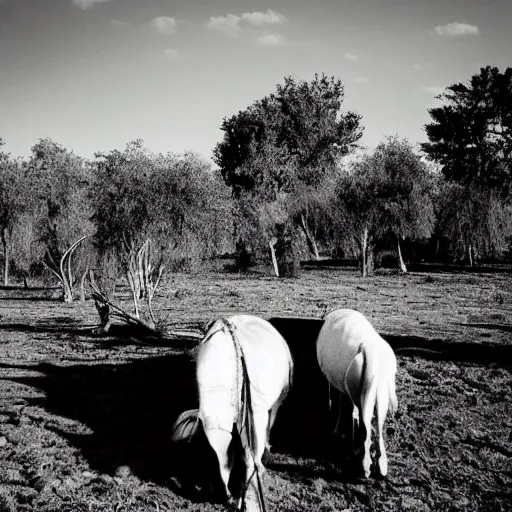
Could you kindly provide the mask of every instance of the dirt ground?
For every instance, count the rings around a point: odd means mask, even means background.
[[[276,422],[271,442],[274,450],[263,459],[269,472],[264,484],[268,511],[507,511],[512,509],[512,274],[439,274],[382,275],[362,280],[353,270],[317,270],[306,271],[300,278],[279,280],[258,272],[250,275],[213,272],[196,275],[172,275],[166,283],[164,296],[159,297],[160,313],[177,322],[205,322],[217,316],[246,311],[272,320],[290,344],[296,367],[295,385]],[[1,289],[0,298],[0,512],[57,511],[202,511],[225,510],[224,505],[215,503],[200,477],[205,458],[179,454],[169,443],[170,428],[179,413],[196,405],[193,356],[181,349],[141,345],[128,333],[99,339],[90,333],[98,318],[92,301],[64,305],[47,290]],[[327,408],[327,388],[316,366],[314,346],[322,314],[335,306],[355,308],[365,314],[396,350],[398,362],[397,389],[400,410],[386,421],[386,442],[390,467],[388,479],[359,479],[354,467],[348,466],[341,456],[343,447],[330,433],[332,427]],[[415,347],[435,349],[432,353],[415,352]]]

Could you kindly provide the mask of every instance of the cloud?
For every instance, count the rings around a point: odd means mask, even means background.
[[[357,83],[366,83],[370,80],[366,77],[355,77],[354,80]]]
[[[258,46],[272,47],[281,46],[286,43],[286,39],[280,34],[269,34],[267,35],[258,37],[257,42]]]
[[[444,25],[440,25],[435,27],[434,31],[437,35],[442,36],[452,37],[466,35],[478,35],[480,32],[477,26],[455,22]]]
[[[168,48],[164,50],[164,55],[170,59],[174,59],[177,58],[178,54],[178,50],[172,48]]]
[[[111,0],[72,0],[72,4],[84,10],[85,10],[92,8],[95,4],[108,2]]]
[[[344,56],[347,60],[356,61],[359,59],[358,56],[351,53],[346,52],[345,51]]]
[[[228,36],[234,37],[238,37],[239,33],[241,29],[240,24],[241,19],[239,16],[228,14],[227,16],[211,17],[206,26],[210,29],[218,30]]]
[[[150,26],[157,31],[164,34],[175,34],[176,30],[177,23],[175,19],[171,17],[162,16],[154,18],[150,23]]]
[[[245,13],[241,15],[242,20],[251,25],[259,27],[268,24],[281,24],[286,23],[287,19],[285,17],[278,13],[269,9],[268,9],[266,13],[259,12]]]
[[[278,13],[269,9],[266,13],[260,12],[248,12],[241,14],[241,16],[230,14],[225,16],[211,17],[207,24],[206,23],[207,28],[219,31],[230,37],[238,37],[243,29],[250,26],[255,27],[260,27],[271,24],[282,24],[288,21],[285,17]]]

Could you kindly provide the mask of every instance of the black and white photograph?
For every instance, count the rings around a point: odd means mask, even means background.
[[[0,0],[0,512],[512,512],[512,0]]]

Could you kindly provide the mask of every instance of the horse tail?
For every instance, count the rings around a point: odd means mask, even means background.
[[[266,507],[259,469],[255,463],[255,453],[254,440],[256,435],[255,431],[250,381],[245,357],[243,349],[237,336],[233,324],[226,319],[222,320],[227,328],[233,341],[237,358],[241,371],[237,373],[237,380],[239,380],[240,393],[237,393],[239,400],[238,408],[239,412],[239,419],[237,422],[237,431],[244,453],[250,453],[254,463],[254,470],[257,482],[257,492],[261,511],[266,512]],[[245,497],[248,486],[254,474],[249,475],[248,482],[244,482],[241,494],[239,510],[244,510],[245,506]]]
[[[351,361],[349,365],[345,374],[344,381],[344,385],[345,391],[352,403],[353,407],[358,407],[350,391],[347,380],[349,372],[356,358],[361,352],[363,356],[363,366],[360,378],[359,389],[359,398],[363,390],[364,384],[364,379],[366,371],[366,366],[367,364],[364,350],[362,342],[359,346],[357,353]]]

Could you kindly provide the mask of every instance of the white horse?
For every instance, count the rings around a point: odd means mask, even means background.
[[[365,428],[363,467],[365,477],[369,477],[371,462],[370,454],[372,417],[376,406],[379,449],[378,465],[382,476],[387,476],[388,464],[383,437],[383,424],[389,408],[392,415],[397,409],[397,400],[395,386],[395,379],[397,368],[396,358],[390,346],[375,330],[368,320],[359,312],[348,309],[338,309],[327,314],[317,340],[317,356],[319,365],[329,384],[351,399],[353,407],[353,423],[359,424],[360,418]],[[340,419],[338,418],[337,431]]]
[[[246,490],[250,485],[257,495],[261,495],[260,477],[264,468],[261,461],[277,412],[291,385],[293,366],[291,355],[287,343],[273,326],[263,319],[247,315],[235,315],[215,322],[209,329],[199,348],[197,356],[197,381],[199,396],[199,408],[198,415],[209,443],[217,455],[219,471],[227,499],[232,499],[228,487],[233,462],[228,455],[234,429],[238,432],[244,452],[244,460],[246,468]]]

